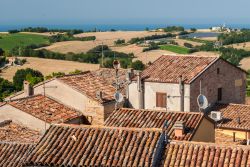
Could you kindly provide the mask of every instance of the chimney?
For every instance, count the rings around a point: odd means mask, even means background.
[[[96,98],[100,100],[104,99],[103,98],[103,92],[101,91],[97,91],[96,94]]]
[[[24,93],[26,97],[31,96],[35,95],[34,94],[34,89],[33,88],[28,81],[24,81],[23,83],[24,87]]]
[[[127,70],[126,76],[126,80],[127,82],[128,80],[129,84],[134,76],[134,72],[132,68],[131,68]]]
[[[185,131],[185,126],[183,121],[176,121],[174,125],[174,129],[175,137],[182,137],[184,135]]]
[[[179,80],[179,85],[180,99],[180,111],[182,111],[183,113],[184,109],[184,83],[182,77],[182,75],[180,75]]]
[[[138,97],[139,106],[138,107],[139,109],[143,109],[144,107],[144,93],[142,85],[141,72],[138,72],[137,79],[137,83]]]

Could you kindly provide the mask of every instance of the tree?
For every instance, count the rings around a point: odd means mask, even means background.
[[[132,62],[131,67],[132,68],[136,70],[141,70],[141,71],[145,69],[145,66],[142,61],[138,60],[134,61],[136,62]]]
[[[17,91],[22,90],[23,86],[23,82],[24,80],[28,80],[32,85],[34,85],[42,81],[43,81],[43,76],[41,72],[36,70],[34,70],[30,68],[25,68],[27,69],[21,69],[16,72],[13,78],[13,83]]]
[[[4,55],[4,51],[1,47],[0,49],[0,56],[3,56]]]
[[[196,28],[192,28],[190,29],[192,32],[196,32],[198,30]]]
[[[13,84],[7,80],[6,80],[2,78],[0,78],[0,99],[2,102],[4,98],[8,96],[15,91],[15,88]]]

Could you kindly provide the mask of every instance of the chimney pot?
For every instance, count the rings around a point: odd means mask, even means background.
[[[176,138],[177,137],[182,137],[184,134],[185,126],[183,121],[176,121],[174,125],[174,130]]]
[[[102,91],[97,91],[96,94],[96,98],[100,100],[102,100],[103,96],[103,95]]]
[[[25,96],[33,96],[34,94],[34,89],[33,88],[28,81],[24,81],[23,83],[24,87],[24,90]]]

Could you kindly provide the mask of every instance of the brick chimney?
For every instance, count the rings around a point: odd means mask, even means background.
[[[175,137],[182,137],[184,135],[185,131],[185,125],[183,121],[176,121],[174,125],[174,129]]]
[[[96,91],[96,98],[100,100],[104,99],[103,98],[103,92],[101,91]]]
[[[23,83],[24,87],[24,93],[26,97],[31,96],[35,95],[34,94],[34,89],[33,88],[28,81],[24,81]]]

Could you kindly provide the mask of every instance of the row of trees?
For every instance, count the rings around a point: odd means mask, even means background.
[[[71,35],[83,33],[85,31],[78,29],[49,29],[45,27],[26,27],[28,28],[19,29],[21,30],[15,29],[13,30],[9,30],[10,33],[25,32],[35,32],[39,33],[52,32],[66,32],[67,34],[71,34]]]
[[[127,42],[131,44],[137,43],[140,43],[146,40],[153,40],[157,39],[166,38],[175,37],[175,35],[170,33],[165,33],[167,34],[157,35],[158,34],[153,35],[140,38],[139,37],[135,38],[133,38],[129,41]]]
[[[240,32],[239,32],[223,33],[218,36],[218,40],[222,42],[223,45],[226,45],[238,43],[249,42],[250,40],[250,30],[245,29]]]
[[[166,32],[171,32],[178,31],[179,32],[180,31],[184,31],[185,30],[184,27],[180,26],[169,26],[162,29]]]
[[[202,51],[216,51],[220,53],[222,58],[235,65],[238,66],[240,65],[240,62],[243,58],[248,57],[250,56],[250,51],[248,51],[241,49],[237,49],[230,47],[220,47],[218,48],[214,47],[214,43],[210,42],[200,46],[196,47],[197,50]]]
[[[56,34],[58,35],[53,35],[49,37],[48,36],[50,43],[52,43],[64,41],[77,41],[75,40],[80,41],[91,41],[96,39],[96,37],[94,36],[78,37],[74,37],[73,35],[69,34]]]
[[[132,53],[128,54],[120,52],[113,51],[106,45],[100,45],[90,50],[86,53],[81,53],[77,54],[73,53],[64,54],[50,51],[43,49],[39,50],[35,50],[33,49],[37,47],[34,45],[30,46],[22,47],[16,47],[11,50],[10,49],[10,54],[13,55],[19,56],[34,57],[43,58],[54,59],[65,60],[82,62],[96,64],[102,64],[102,51],[104,55],[103,63],[104,67],[108,68],[112,68],[113,67],[112,62],[113,64],[114,59],[118,59],[120,61],[121,65],[122,68],[126,68],[131,67],[134,56]]]

